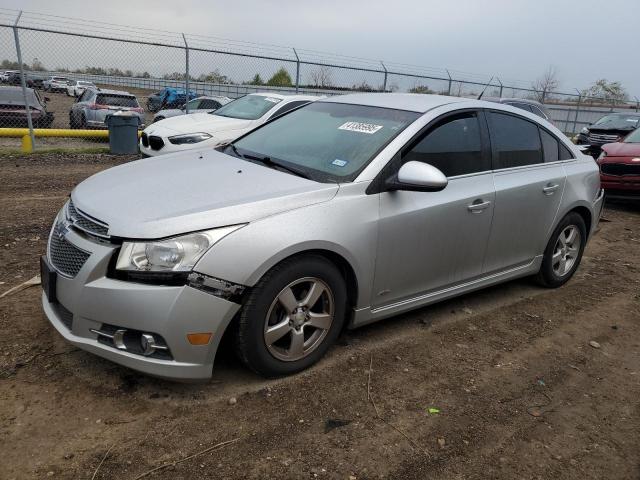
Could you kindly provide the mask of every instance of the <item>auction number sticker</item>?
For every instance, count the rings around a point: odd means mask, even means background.
[[[383,126],[373,124],[357,122],[347,122],[343,124],[337,129],[369,134],[373,134],[383,128]]]
[[[280,101],[281,100],[276,98],[270,97],[265,97],[265,100],[270,102],[273,103],[279,103]]]

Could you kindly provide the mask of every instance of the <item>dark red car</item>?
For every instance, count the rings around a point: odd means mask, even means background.
[[[633,197],[640,199],[640,127],[628,135],[620,142],[606,144],[602,146],[602,152],[597,161],[600,167],[601,177],[601,184],[607,194],[616,196]]]

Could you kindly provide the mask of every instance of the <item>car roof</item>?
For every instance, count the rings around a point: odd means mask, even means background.
[[[423,94],[399,93],[356,93],[330,97],[320,101],[324,102],[352,104],[358,105],[397,109],[422,113],[437,107],[448,104],[453,103],[469,101],[469,99],[441,95]]]
[[[521,103],[526,104],[533,105],[544,108],[544,105],[540,102],[535,100],[529,99],[520,98],[512,97],[484,97],[481,99],[489,102],[502,103]]]
[[[248,95],[257,96],[262,96],[266,97],[277,98],[281,100],[292,101],[305,100],[310,101],[314,101],[319,99],[323,97],[318,96],[308,95],[302,95],[290,94],[292,95],[274,93],[270,92],[255,92]]]

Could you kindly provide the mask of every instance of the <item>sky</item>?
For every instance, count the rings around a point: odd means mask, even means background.
[[[551,65],[556,69],[561,91],[568,92],[585,88],[599,78],[620,81],[632,97],[640,95],[640,65],[636,48],[640,39],[640,0],[484,0],[453,0],[445,1],[423,0],[366,1],[244,0],[225,1],[213,0],[157,0],[151,1],[111,0],[107,2],[92,2],[72,0],[1,0],[0,7],[90,19],[105,22],[227,38],[267,45],[273,44],[434,68],[499,77],[504,84],[516,79],[524,85],[530,84]]]

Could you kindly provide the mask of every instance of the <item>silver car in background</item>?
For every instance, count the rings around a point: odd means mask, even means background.
[[[72,106],[69,115],[69,124],[72,129],[78,128],[82,129],[93,128],[107,128],[105,121],[107,116],[119,111],[123,111],[130,112],[138,117],[139,127],[144,129],[144,110],[139,104],[137,98],[132,94],[125,91],[111,90],[87,87]]]
[[[191,151],[137,161],[100,172],[77,186],[53,223],[46,256],[41,257],[44,311],[55,329],[72,344],[123,365],[157,376],[184,380],[209,379],[221,337],[228,331],[244,364],[267,377],[290,374],[311,366],[323,356],[345,326],[353,328],[480,288],[524,276],[533,276],[545,287],[558,287],[567,282],[578,268],[585,245],[597,226],[603,199],[597,166],[591,157],[583,155],[558,129],[534,114],[505,105],[445,96],[400,94],[355,94],[318,100],[275,119],[217,150]]]
[[[189,114],[194,113],[207,113],[216,110],[222,106],[232,101],[230,98],[222,96],[200,96],[188,102],[188,106]],[[186,114],[186,105],[184,105],[178,109],[163,109],[154,114],[153,122],[159,121],[164,119]]]

